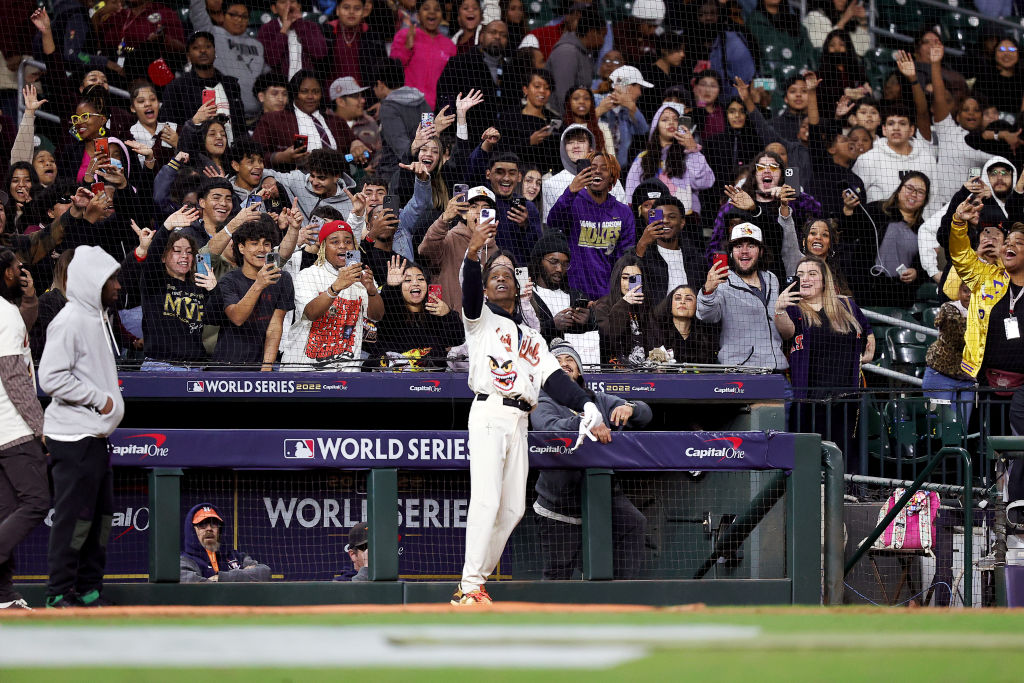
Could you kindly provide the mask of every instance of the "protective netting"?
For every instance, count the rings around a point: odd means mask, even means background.
[[[484,209],[494,211],[496,230],[484,257],[504,253],[522,272],[520,312],[548,338],[566,337],[588,365],[636,370],[671,364],[718,362],[783,370],[792,345],[775,316],[797,299],[781,292],[813,255],[829,264],[800,284],[805,307],[860,304],[931,326],[939,303],[958,291],[948,282],[950,218],[971,191],[985,202],[967,233],[973,246],[986,226],[1010,227],[1019,213],[1017,118],[1024,92],[1017,64],[1016,21],[1013,3],[986,3],[981,12],[908,2],[569,2],[282,0],[268,5],[207,1],[102,0],[95,3],[13,3],[0,47],[7,65],[0,69],[0,162],[8,164],[2,239],[30,267],[35,293],[44,294],[33,330],[36,358],[44,347],[46,326],[67,298],[66,269],[73,247],[99,245],[122,264],[117,343],[126,367],[358,369],[460,369],[461,261]],[[922,374],[925,363],[903,338],[894,340],[912,374]],[[321,225],[343,219],[351,229],[329,236]],[[284,273],[267,272],[270,258]]]

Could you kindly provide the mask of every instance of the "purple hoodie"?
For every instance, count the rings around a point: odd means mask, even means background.
[[[585,292],[592,301],[609,294],[609,280],[614,263],[636,243],[635,221],[629,206],[615,199],[609,194],[603,203],[598,204],[586,189],[574,194],[568,186],[551,209],[548,218],[549,229],[558,230],[568,237],[571,263],[568,273],[569,286]]]

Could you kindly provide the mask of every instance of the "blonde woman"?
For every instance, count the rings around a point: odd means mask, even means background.
[[[870,324],[852,298],[839,296],[836,292],[834,277],[827,264],[817,257],[807,256],[797,264],[797,280],[781,292],[775,306],[775,324],[783,340],[791,340],[789,362],[794,401],[791,411],[791,430],[820,432],[824,438],[835,441],[845,453],[850,453],[849,444],[856,427],[856,404],[848,404],[848,411],[841,405],[832,405],[820,399],[838,397],[860,385],[860,365],[871,361],[874,355],[875,339]]]

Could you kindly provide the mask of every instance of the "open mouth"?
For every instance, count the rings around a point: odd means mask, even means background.
[[[761,180],[762,184],[766,187],[770,187],[774,180],[773,174],[768,173],[761,176]]]
[[[498,186],[502,193],[502,194],[506,194],[512,192],[514,188],[514,182],[510,181],[503,180],[498,183]]]
[[[819,241],[813,241],[811,244],[811,248],[817,251],[821,251],[824,250],[824,246],[823,242]]]

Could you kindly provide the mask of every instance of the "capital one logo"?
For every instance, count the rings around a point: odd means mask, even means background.
[[[571,446],[573,442],[573,438],[559,437],[547,439],[543,442],[550,445],[540,446],[530,446],[529,452],[535,454],[558,454],[562,455],[570,453]]]
[[[741,448],[743,441],[742,437],[718,437],[705,440],[702,443],[709,444],[715,443],[715,445],[705,448],[698,448],[688,447],[685,451],[685,456],[700,459],[709,458],[714,458],[718,461],[729,459],[745,459],[745,452]],[[719,444],[716,442],[725,442],[725,444]]]
[[[289,459],[313,459],[315,451],[315,439],[284,439],[284,458]]]
[[[417,392],[428,392],[437,393],[441,392],[439,380],[427,380],[410,386],[408,391]]]
[[[127,440],[145,440],[139,443],[130,443],[123,445],[115,445],[111,447],[113,454],[119,456],[139,455],[139,461],[151,457],[166,457],[169,453],[169,448],[164,447],[167,437],[164,433],[143,433],[123,437]]]
[[[744,394],[744,382],[738,381],[734,381],[732,382],[727,382],[722,385],[713,388],[714,393],[725,394]]]

